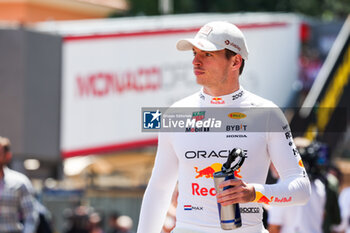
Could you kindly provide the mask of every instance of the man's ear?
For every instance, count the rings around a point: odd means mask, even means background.
[[[233,66],[235,70],[240,68],[242,63],[242,58],[240,54],[238,54],[232,57],[232,66]]]

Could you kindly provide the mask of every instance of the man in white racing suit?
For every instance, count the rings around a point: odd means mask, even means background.
[[[264,228],[262,222],[262,204],[286,206],[306,204],[310,195],[310,184],[298,152],[294,144],[288,124],[282,113],[275,104],[251,93],[244,89],[239,83],[239,78],[248,57],[248,50],[243,33],[234,24],[218,21],[206,24],[199,31],[194,39],[188,39],[180,40],[177,44],[178,50],[192,50],[194,57],[192,62],[197,83],[203,87],[200,91],[175,103],[172,107],[210,108],[214,107],[241,109],[232,113],[232,128],[228,124],[226,132],[160,132],[158,139],[158,148],[153,172],[144,196],[137,233],[160,233],[171,199],[174,188],[178,181],[178,202],[176,214],[176,226],[172,232],[177,233],[221,233],[225,232],[246,233],[258,233],[267,232]],[[234,173],[238,179],[224,181],[221,186],[235,186],[219,193],[214,190],[213,173],[221,170],[221,164],[225,163],[231,150],[236,147],[243,149],[247,157],[241,168]],[[221,230],[217,202],[227,206],[236,202],[240,204],[242,227],[234,230]],[[271,185],[265,184],[269,166],[272,161],[281,177],[281,182]],[[245,110],[254,108],[273,108],[279,111],[267,111],[265,115],[253,114]],[[267,131],[248,131],[254,125],[258,125]],[[272,125],[280,130],[273,131],[269,130]]]

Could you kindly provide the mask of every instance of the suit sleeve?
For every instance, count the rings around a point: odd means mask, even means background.
[[[302,162],[301,157],[294,143],[289,125],[282,112],[279,108],[274,108],[270,113],[267,124],[267,147],[270,158],[276,169],[280,177],[280,183],[270,185],[254,184],[256,192],[256,202],[260,202],[267,203],[271,205],[288,206],[305,204],[309,200],[311,192],[311,188],[309,180]]]
[[[160,232],[162,228],[166,215],[166,213],[170,205],[172,195],[176,185],[178,174],[178,160],[169,139],[170,134],[164,133],[159,133],[158,140],[158,147],[154,166],[151,177],[145,192],[142,203],[137,233],[141,233]]]

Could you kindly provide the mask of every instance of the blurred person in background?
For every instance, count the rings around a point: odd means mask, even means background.
[[[102,220],[101,215],[97,212],[92,212],[89,216],[89,233],[104,233],[103,229],[102,228]]]
[[[339,195],[338,201],[340,209],[341,217],[341,223],[338,225],[333,227],[334,232],[341,233],[350,233],[350,186],[346,186],[348,187],[343,187]],[[339,177],[340,185],[338,186],[342,186],[343,182],[343,176],[339,174],[339,170],[335,170],[335,176]]]
[[[300,78],[303,85],[303,92],[304,96],[307,92],[308,93],[320,70],[322,66],[322,62],[321,57],[319,51],[315,48],[309,47],[311,46],[304,45],[302,48],[300,59],[299,61],[300,65]]]
[[[334,231],[338,233],[350,233],[350,187],[346,187],[340,192],[339,199],[339,204],[341,211],[341,224],[338,224],[340,225],[334,227]]]
[[[317,232],[332,233],[332,226],[340,224],[341,219],[340,214],[340,210],[338,202],[339,180],[339,175],[335,176],[334,174],[335,168],[328,165],[331,164],[330,157],[330,149],[328,145],[318,141],[313,141],[309,146],[298,148],[303,159],[305,167],[308,172],[312,185],[312,189],[313,193],[308,204],[300,208],[299,212],[300,224],[305,224],[305,226],[297,228],[300,232]],[[310,227],[308,231],[302,231],[300,228],[307,229],[306,225]]]
[[[50,212],[38,199],[37,194],[35,197],[35,208],[38,212],[39,216],[39,218],[37,226],[36,233],[53,233],[52,218],[52,216]]]
[[[25,175],[9,168],[7,166],[10,162],[12,155],[10,148],[11,144],[9,139],[4,137],[0,137],[0,233],[35,233],[36,231],[38,219],[38,213],[35,206],[34,190],[30,181]]]
[[[111,233],[116,233],[118,230],[117,224],[117,220],[120,215],[118,212],[114,212],[110,214],[108,220],[108,231],[106,232]]]
[[[324,233],[330,233],[334,232],[333,228],[337,225],[341,223],[341,207],[338,201],[339,199],[339,193],[341,184],[343,180],[343,175],[338,167],[331,163],[327,163],[325,173],[326,196],[327,197],[326,201],[324,221],[322,226]]]
[[[256,119],[254,114],[247,116],[245,120],[264,126],[276,126],[280,132],[249,132],[247,137],[238,138],[228,132],[216,133],[159,133],[157,153],[154,168],[143,199],[137,233],[159,233],[162,228],[175,186],[177,182],[179,192],[176,216],[176,225],[172,233],[185,233],[189,232],[208,233],[228,232],[221,230],[217,202],[224,206],[239,203],[241,208],[245,211],[241,216],[243,226],[229,232],[261,233],[266,232],[262,222],[262,203],[273,205],[301,205],[306,203],[310,195],[310,184],[304,168],[300,165],[301,157],[295,153],[295,147],[288,123],[279,108],[273,103],[249,92],[240,85],[239,78],[243,70],[245,62],[248,58],[248,49],[244,35],[236,26],[228,22],[219,21],[206,24],[199,31],[194,39],[180,40],[177,44],[178,50],[189,50],[193,52],[193,59],[192,64],[197,83],[203,87],[200,91],[175,103],[172,107],[192,107],[196,109],[208,107],[237,108],[271,108],[279,110],[269,114],[268,120]],[[223,181],[219,186],[225,190],[216,194],[211,173],[201,177],[196,172],[199,165],[202,169],[209,168],[213,164],[222,164],[226,162],[228,154],[223,154],[235,147],[242,148],[247,151],[247,157],[238,174],[243,178]],[[266,178],[271,160],[275,164],[282,181],[276,184],[269,185],[265,184]],[[197,150],[198,156],[189,157],[188,152],[195,154]],[[232,185],[234,188],[224,188]]]
[[[89,220],[89,216],[92,212],[91,208],[84,206],[79,206],[73,209],[71,209],[65,210],[65,211],[64,215],[67,221],[67,229],[64,233],[89,233],[89,229],[90,225]]]
[[[133,220],[128,216],[126,215],[122,215],[118,217],[116,221],[118,230],[117,233],[135,233],[132,230],[133,224]]]

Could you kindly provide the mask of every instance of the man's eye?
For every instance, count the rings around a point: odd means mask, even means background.
[[[211,55],[213,54],[209,53],[204,54],[208,57],[213,56]]]

